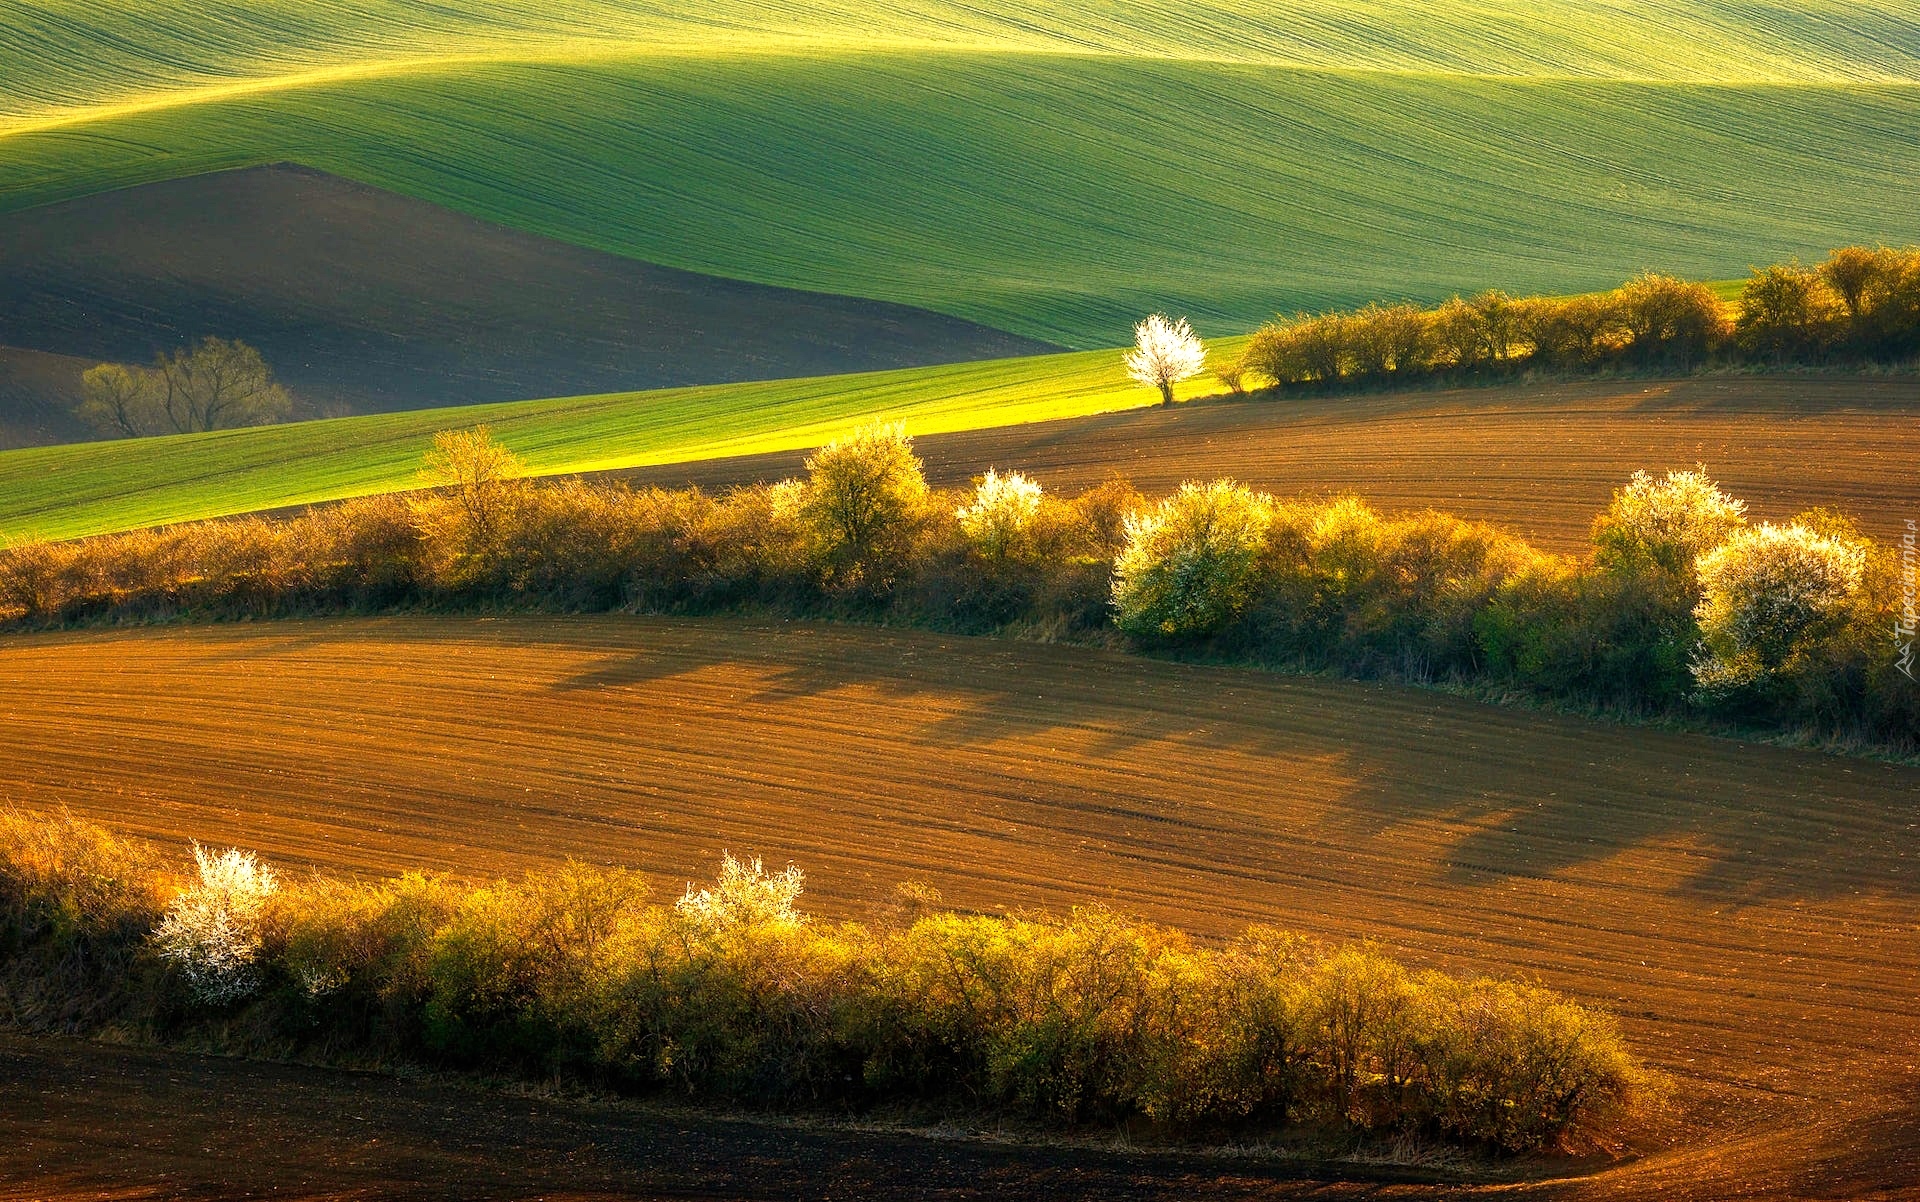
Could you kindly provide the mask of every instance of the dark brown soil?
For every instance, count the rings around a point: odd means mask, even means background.
[[[0,449],[77,441],[98,437],[71,412],[83,399],[80,377],[96,360],[0,346]],[[5,337],[6,327],[0,324],[0,337]]]
[[[259,348],[311,416],[845,372],[1031,354],[1059,348],[910,306],[751,284],[638,262],[490,224],[436,206],[303,168],[277,164],[146,185],[0,216],[0,343],[84,360],[138,361],[208,335],[243,339]],[[0,357],[0,446],[46,441],[25,414],[48,399],[31,374]],[[64,425],[47,433],[68,439],[78,432]]]
[[[1405,1196],[1383,1183],[1434,1175],[1355,1167],[1336,1174],[1276,1163],[1011,1145],[990,1140],[891,1135],[806,1124],[758,1122],[609,1104],[522,1097],[451,1084],[0,1035],[0,1134],[0,1199],[335,1197],[437,1200],[547,1198],[586,1199],[821,1200],[899,1199],[1142,1202],[1179,1199],[1370,1198]]]

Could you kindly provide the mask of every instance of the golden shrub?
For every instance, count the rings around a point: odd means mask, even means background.
[[[170,866],[150,843],[118,834],[61,810],[47,813],[0,807],[0,909],[14,939],[26,938],[40,932],[104,935],[133,930],[143,933],[157,923],[177,883]]]
[[[1179,932],[1093,907],[1060,918],[943,913],[922,890],[908,926],[813,923],[795,908],[802,878],[729,857],[712,887],[690,890],[674,905],[649,905],[636,873],[575,863],[473,888],[417,874],[374,885],[313,878],[276,888],[251,856],[201,854],[200,878],[160,916],[169,877],[146,850],[64,816],[0,814],[0,897],[16,903],[8,935],[20,935],[19,897],[52,898],[82,922],[160,927],[159,943],[192,945],[186,987],[201,1000],[232,1001],[258,990],[292,989],[300,1007],[265,1002],[258,1021],[289,1023],[284,1036],[324,1028],[332,1050],[376,1049],[545,1074],[572,1068],[635,1083],[766,1103],[916,1098],[1007,1108],[1066,1123],[1141,1115],[1176,1124],[1323,1122],[1379,1132],[1419,1131],[1508,1149],[1537,1146],[1608,1119],[1632,1102],[1643,1077],[1606,1017],[1537,987],[1411,971],[1375,947],[1328,947],[1270,928],[1253,928],[1223,948],[1198,947]],[[205,965],[210,944],[247,953]]]

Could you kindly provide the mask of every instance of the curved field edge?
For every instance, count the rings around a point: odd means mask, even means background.
[[[1843,242],[1920,239],[1920,216],[1904,201],[1920,168],[1920,88],[1907,84],[1786,86],[1489,79],[1059,54],[957,52],[663,55],[544,63],[445,64],[116,116],[0,138],[0,208],[15,208],[184,174],[288,160],[596,249],[730,278],[908,303],[1071,347],[1113,344],[1139,314],[1164,308],[1243,330],[1281,310],[1395,297],[1431,300],[1495,283],[1514,291],[1568,292],[1611,284],[1646,267],[1723,279],[1756,262],[1819,254]]]
[[[1126,382],[1113,351],[818,381],[729,386],[676,393],[431,411],[135,442],[123,441],[0,453],[0,537],[74,537],[421,485],[418,468],[434,432],[490,419],[498,437],[544,472],[562,474],[624,458],[641,466],[608,469],[641,483],[714,490],[801,474],[806,451],[844,433],[868,412],[905,417],[935,485],[964,486],[986,467],[1023,470],[1057,493],[1075,494],[1120,474],[1151,493],[1167,493],[1186,480],[1232,477],[1283,496],[1349,491],[1394,510],[1433,508],[1512,527],[1545,548],[1577,552],[1587,548],[1592,517],[1633,471],[1701,465],[1771,521],[1820,505],[1849,511],[1875,539],[1896,541],[1920,499],[1920,484],[1901,470],[1902,433],[1920,412],[1910,379],[1834,375],[1718,376],[1535,383],[1445,390],[1155,406],[1153,392]]]
[[[904,420],[915,433],[934,433],[1097,413],[1158,402],[1158,394],[1127,379],[1119,351],[1097,351],[838,376],[402,412],[198,434],[25,449],[0,453],[0,536],[58,539],[419,487],[419,466],[437,431],[484,423],[538,475],[569,474],[819,446],[866,419]],[[1182,387],[1188,397],[1215,385],[1203,377]],[[1218,356],[1237,354],[1237,339],[1213,344]]]
[[[29,209],[0,218],[0,325],[11,343],[78,359],[59,380],[55,360],[1,352],[0,427],[10,415],[66,421],[66,436],[8,443],[0,429],[0,447],[75,442],[98,436],[72,412],[84,369],[97,362],[140,363],[205,331],[255,347],[290,393],[300,417],[316,417],[861,372],[1054,353],[1064,349],[890,303],[771,288],[659,267],[481,221],[418,200],[282,163],[182,178]]]
[[[0,675],[0,707],[17,721],[21,754],[0,767],[0,791],[33,806],[53,804],[161,839],[196,836],[258,848],[280,862],[379,872],[451,864],[486,875],[572,856],[637,863],[671,881],[703,878],[722,849],[803,863],[822,911],[860,917],[903,877],[930,881],[960,907],[1100,901],[1205,932],[1270,920],[1332,938],[1374,937],[1425,963],[1503,965],[1616,1010],[1637,1050],[1681,1080],[1682,1109],[1636,1143],[1650,1154],[1632,1177],[1673,1187],[1694,1178],[1790,1184],[1805,1165],[1831,1162],[1839,1179],[1861,1187],[1916,1150],[1878,1120],[1904,1104],[1919,964],[1910,938],[1920,887],[1905,846],[1920,770],[1497,709],[1410,690],[1137,660],[1090,650],[818,625],[624,619],[343,621],[29,637],[11,645]],[[1872,1147],[1849,1143],[1854,1120],[1887,1137]]]

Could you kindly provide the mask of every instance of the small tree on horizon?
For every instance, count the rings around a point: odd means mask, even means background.
[[[1136,346],[1125,354],[1125,362],[1130,376],[1139,383],[1159,388],[1163,404],[1171,405],[1174,401],[1173,384],[1197,376],[1205,367],[1206,352],[1201,340],[1195,335],[1186,319],[1171,320],[1163,314],[1153,314],[1136,325]]]

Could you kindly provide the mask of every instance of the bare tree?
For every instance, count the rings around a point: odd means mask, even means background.
[[[102,434],[134,437],[161,432],[165,419],[160,406],[157,373],[147,369],[103,362],[82,374],[83,401],[75,410],[75,415]]]
[[[268,424],[286,415],[292,403],[258,352],[243,342],[208,337],[191,350],[182,349],[158,359],[157,368],[163,386],[162,409],[176,432],[201,432],[233,427]]]
[[[197,346],[160,355],[150,369],[103,363],[82,374],[84,398],[74,414],[102,433],[138,436],[172,432],[187,433],[271,423],[287,415],[292,401],[257,350],[244,343],[208,337]]]

